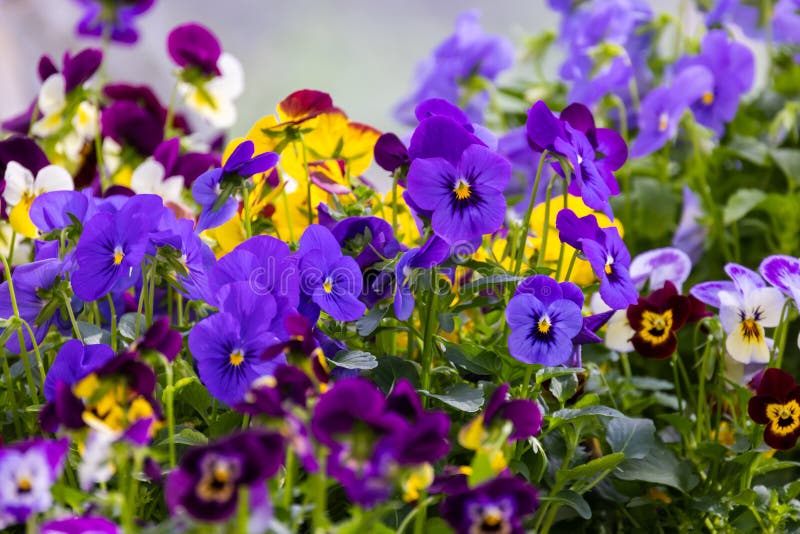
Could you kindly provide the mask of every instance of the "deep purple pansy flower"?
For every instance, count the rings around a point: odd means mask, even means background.
[[[414,159],[409,169],[407,194],[416,206],[431,213],[431,224],[435,233],[449,243],[474,239],[496,231],[504,222],[507,202],[503,193],[510,179],[511,167],[507,160],[483,146],[473,145],[466,147],[456,165],[441,157]]]
[[[57,519],[48,521],[42,524],[39,530],[41,534],[116,534],[121,531],[116,524],[106,518],[95,516],[84,516],[82,517],[74,517],[63,519]]]
[[[329,229],[315,224],[308,227],[300,238],[298,253],[301,282],[301,293],[311,302],[306,302],[306,314],[313,318],[320,308],[338,321],[352,321],[361,317],[367,308],[358,298],[361,294],[363,287],[362,275],[357,262],[352,257],[343,255],[338,242]]]
[[[219,226],[228,221],[237,211],[239,203],[233,195],[226,199],[220,206],[216,206],[225,180],[245,179],[255,174],[263,173],[274,167],[278,161],[278,155],[271,152],[254,155],[254,142],[247,140],[238,145],[221,168],[213,169],[204,173],[197,178],[192,187],[192,195],[195,201],[203,208],[197,224],[197,232]]]
[[[538,497],[535,488],[522,479],[505,474],[473,488],[468,488],[465,484],[456,492],[447,496],[440,506],[441,514],[459,534],[470,534],[480,532],[501,532],[511,534],[524,534],[525,530],[522,524],[523,519],[535,511],[538,504]]]
[[[167,479],[165,493],[168,508],[173,515],[183,511],[195,519],[213,522],[227,521],[237,510],[240,488],[248,488],[251,501],[249,508],[250,520],[260,519],[260,527],[264,529],[269,522],[270,507],[266,493],[265,480],[275,474],[282,464],[284,444],[280,434],[252,431],[234,435],[209,445],[190,449],[182,457],[179,468],[171,473]]]
[[[581,330],[583,326],[581,307],[583,296],[577,286],[568,282],[559,283],[545,275],[537,275],[525,281],[510,300],[505,313],[511,332],[508,338],[509,353],[515,358],[525,363],[551,366],[563,364],[569,359],[573,350],[572,340]],[[576,303],[572,295],[576,290],[580,300]]]
[[[409,164],[410,161],[407,148],[399,138],[393,133],[388,132],[381,135],[376,142],[374,148],[374,155],[376,163],[386,171],[393,172],[398,168]]]
[[[483,416],[483,423],[485,427],[489,427],[494,423],[505,424],[506,422],[511,423],[511,433],[508,441],[524,440],[538,434],[542,425],[542,414],[537,404],[529,399],[507,399],[510,386],[506,383],[499,386],[493,393],[487,403]]]
[[[219,76],[221,73],[218,67],[217,62],[222,51],[221,46],[215,35],[206,27],[197,23],[188,23],[176,27],[170,32],[167,42],[169,54],[172,59],[180,68],[196,68],[205,76]]]
[[[84,14],[77,27],[77,33],[84,36],[95,37],[106,37],[115,42],[123,44],[134,44],[138,39],[138,32],[134,26],[135,19],[149,10],[156,0],[136,0],[114,1],[110,2],[102,0],[75,0],[84,7]]]

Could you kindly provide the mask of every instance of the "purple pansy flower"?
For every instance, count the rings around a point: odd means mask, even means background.
[[[63,519],[57,519],[45,522],[41,526],[39,532],[43,534],[116,534],[121,531],[116,524],[106,518],[94,516],[84,516],[82,517],[74,517]]]
[[[69,446],[69,441],[65,439],[55,440],[36,439],[0,447],[0,529],[16,523],[24,523],[30,515],[49,511],[53,505],[51,488],[61,475]]]
[[[411,285],[413,269],[429,269],[434,266],[442,263],[447,259],[450,252],[450,246],[443,240],[434,235],[421,247],[412,249],[404,253],[398,261],[395,270],[395,296],[393,305],[396,318],[402,321],[407,320],[413,312],[415,304],[413,289]]]
[[[47,233],[66,228],[73,225],[75,221],[82,224],[95,214],[95,206],[84,193],[73,191],[50,191],[37,196],[32,203],[29,213],[31,220],[41,232]]]
[[[222,52],[221,46],[215,35],[206,27],[197,23],[189,23],[175,27],[169,34],[167,42],[169,54],[172,59],[180,68],[194,68],[204,75],[209,76],[219,76],[221,72],[216,64]]]
[[[759,267],[759,271],[764,278],[773,286],[794,300],[800,310],[800,259],[791,256],[781,255],[771,255],[763,260]]]
[[[594,273],[600,281],[600,295],[605,303],[613,309],[622,309],[636,302],[638,294],[629,274],[631,259],[630,255],[616,227],[600,228],[595,217],[591,215],[579,218],[570,210],[564,209],[557,214],[556,223],[560,240],[581,251],[589,262]]]
[[[200,521],[222,522],[232,517],[238,507],[239,488],[248,488],[251,500],[249,508],[250,521],[259,518],[260,528],[266,528],[269,522],[269,504],[264,480],[276,474],[282,463],[284,451],[284,441],[278,434],[254,431],[234,435],[209,445],[190,449],[182,457],[179,468],[171,473],[167,479],[165,493],[168,508],[173,515],[181,511]]]
[[[394,133],[387,133],[381,135],[376,142],[374,149],[374,157],[377,164],[386,171],[393,172],[400,167],[408,165],[410,161],[407,147],[403,143]]]
[[[44,384],[44,391],[45,399],[49,402],[55,400],[58,383],[71,387],[112,359],[115,355],[110,346],[103,344],[85,345],[79,340],[73,339],[66,342],[59,351],[53,364],[48,371]]]
[[[95,300],[112,291],[119,291],[129,288],[138,280],[148,241],[149,233],[158,221],[157,214],[164,209],[161,198],[154,195],[139,195],[130,198],[120,210],[114,214],[105,212],[97,214],[88,221],[75,250],[75,257],[79,269],[72,275],[72,285],[77,297],[87,302]]]
[[[241,402],[253,382],[262,376],[271,375],[274,370],[285,359],[262,360],[260,356],[266,348],[276,343],[278,339],[270,329],[276,310],[275,300],[270,294],[256,295],[247,282],[236,282],[224,286],[220,291],[220,311],[196,324],[190,332],[188,343],[191,352],[196,361],[200,378],[214,397],[230,405]]]
[[[394,113],[396,118],[402,122],[410,125],[414,123],[412,112],[417,103],[432,98],[441,98],[458,103],[462,92],[459,83],[473,76],[479,76],[492,81],[503,71],[512,66],[514,58],[513,45],[505,38],[484,33],[479,23],[479,12],[474,10],[460,14],[456,23],[455,34],[444,41],[434,50],[433,55],[417,65],[416,74],[416,86],[412,94],[396,106]],[[481,122],[484,110],[488,103],[488,91],[480,91],[466,103],[466,112],[474,122]]]
[[[194,199],[203,209],[197,224],[197,232],[219,226],[232,218],[238,209],[239,201],[232,195],[228,196],[219,206],[220,194],[224,192],[223,187],[227,181],[233,183],[237,180],[246,179],[255,174],[263,173],[274,167],[278,161],[278,155],[270,152],[254,155],[254,143],[248,140],[241,143],[236,147],[223,166],[206,172],[199,176],[192,187],[192,195]]]
[[[569,282],[559,283],[545,275],[537,275],[524,281],[508,304],[505,314],[511,333],[508,338],[509,353],[517,360],[531,364],[535,363],[550,366],[563,364],[568,360],[573,350],[572,340],[581,330],[583,326],[581,307],[583,296],[578,287]],[[580,297],[579,303],[574,300],[575,289]]]
[[[633,259],[629,268],[629,273],[632,281],[638,290],[644,289],[646,284],[651,292],[663,287],[667,281],[675,285],[678,293],[682,291],[682,284],[688,279],[692,266],[689,256],[679,248],[665,247],[644,252]]]
[[[77,27],[77,33],[84,36],[109,38],[113,41],[124,44],[134,44],[138,39],[138,32],[134,26],[135,19],[149,10],[156,0],[111,0],[75,0],[84,7],[84,14]]]
[[[700,55],[681,59],[676,66],[677,71],[696,65],[706,67],[713,77],[713,84],[698,99],[690,104],[697,122],[715,131],[718,136],[724,133],[724,125],[732,120],[736,114],[741,97],[753,86],[755,64],[754,55],[746,45],[730,40],[725,30],[712,30],[703,38]]]
[[[520,478],[503,475],[470,489],[466,484],[451,484],[455,491],[446,497],[440,507],[441,514],[459,534],[469,534],[479,532],[501,532],[511,534],[524,534],[525,530],[521,521],[536,510],[538,503],[537,491],[530,484]]]
[[[351,257],[343,255],[338,242],[329,229],[315,224],[308,227],[300,238],[297,256],[299,260],[301,291],[307,300],[305,311],[307,316],[315,318],[320,308],[336,320],[343,321],[352,321],[361,317],[367,308],[358,298],[363,288],[363,278],[357,262]]]
[[[471,144],[462,153],[456,165],[441,157],[414,159],[409,169],[407,194],[416,206],[431,213],[431,224],[435,233],[449,243],[471,240],[496,231],[502,225],[505,218],[506,202],[503,193],[510,179],[511,167],[508,161],[485,147]]]
[[[676,136],[680,120],[687,108],[693,103],[702,98],[705,93],[713,90],[714,79],[712,74],[707,67],[700,65],[693,65],[682,70],[674,78],[670,86],[663,86],[653,89],[642,101],[638,122],[639,132],[631,148],[631,156],[636,158],[645,156],[660,149],[670,140]]]
[[[541,429],[542,421],[542,415],[538,406],[534,401],[527,399],[507,399],[510,386],[506,383],[499,386],[493,393],[487,403],[483,416],[483,423],[487,428],[496,422],[500,424],[511,423],[511,433],[508,438],[509,442],[526,439],[538,434]]]

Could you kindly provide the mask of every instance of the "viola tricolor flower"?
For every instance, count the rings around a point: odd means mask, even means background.
[[[718,281],[701,283],[692,288],[691,294],[702,302],[719,309],[720,320],[727,335],[726,346],[729,355],[735,360],[741,363],[767,363],[770,358],[770,349],[763,329],[777,326],[780,320],[785,298],[778,289],[767,287],[760,275],[738,264],[730,263],[725,266],[725,271],[733,281]]]
[[[166,482],[165,495],[170,513],[174,515],[183,512],[200,521],[223,522],[232,517],[237,510],[240,488],[247,488],[250,499],[249,519],[262,529],[268,526],[271,510],[264,481],[278,472],[283,460],[284,442],[280,436],[274,433],[252,431],[237,434],[206,446],[192,448],[183,455],[178,469],[169,474]]]
[[[559,211],[556,222],[560,240],[581,251],[589,262],[600,283],[599,292],[604,302],[613,309],[623,309],[636,301],[638,294],[630,276],[629,269],[631,261],[630,255],[616,228],[600,228],[595,217],[591,215],[579,218],[569,209]]]
[[[755,395],[748,402],[748,413],[752,420],[758,424],[765,425],[764,438],[766,444],[775,449],[786,450],[793,448],[800,434],[800,388],[791,375],[779,369],[769,368],[763,373]]]
[[[304,311],[306,315],[315,320],[320,308],[338,321],[353,321],[361,317],[367,308],[358,298],[361,294],[363,287],[362,275],[357,262],[351,257],[343,255],[337,240],[327,228],[319,225],[310,225],[300,238],[298,253],[301,282],[301,291],[307,300]]]
[[[677,348],[677,337],[676,333],[685,323],[696,321],[706,313],[704,304],[692,296],[686,297],[680,295],[675,287],[671,282],[667,281],[662,288],[656,290],[647,298],[639,297],[638,303],[628,307],[627,312],[628,322],[634,333],[631,339],[634,349],[642,355],[649,358],[664,359],[672,355]]]
[[[38,170],[35,179],[32,172],[15,161],[10,161],[6,167],[5,174],[5,188],[3,192],[3,198],[9,210],[7,214],[13,229],[25,236],[33,238],[37,236],[36,228],[32,222],[29,214],[32,203],[39,195],[52,191],[74,190],[73,177],[63,168],[56,165],[48,165]]]
[[[456,165],[442,158],[417,158],[412,161],[407,178],[408,188],[406,192],[413,203],[421,209],[431,212],[431,222],[434,232],[449,243],[474,239],[493,232],[500,228],[505,218],[506,202],[503,192],[510,179],[511,169],[509,162],[485,147],[473,145],[465,149]]]
[[[156,0],[128,0],[124,1],[92,0],[76,0],[84,8],[84,14],[77,27],[77,34],[84,36],[107,38],[112,41],[124,44],[135,44],[138,39],[138,32],[134,26],[135,19],[148,11],[153,5]]]
[[[672,283],[679,292],[689,275],[692,267],[690,257],[683,251],[677,248],[669,247],[648,250],[636,256],[631,262],[629,269],[629,273],[632,281],[639,291],[646,286],[652,291],[662,288],[668,282]]]
[[[35,439],[28,441],[4,446],[0,446],[0,529],[16,523],[24,523],[31,514],[46,512],[53,507],[51,488],[61,475],[70,443],[65,439],[55,440]]]
[[[538,496],[535,488],[520,478],[504,475],[470,489],[464,484],[460,486],[454,484],[452,492],[447,495],[440,508],[441,514],[459,534],[467,534],[493,532],[499,532],[511,534],[524,534],[525,530],[522,524],[523,519],[535,511],[538,504]]]
[[[766,281],[794,300],[800,310],[800,259],[791,256],[781,255],[773,255],[764,259],[759,267],[759,271]]]
[[[581,309],[583,302],[583,295],[579,288],[570,282],[559,283],[544,275],[537,275],[523,282],[508,304],[505,314],[511,333],[508,338],[509,353],[516,359],[529,364],[540,364],[548,366],[560,365],[566,362],[572,354],[573,347],[572,340],[581,331],[583,324]]]

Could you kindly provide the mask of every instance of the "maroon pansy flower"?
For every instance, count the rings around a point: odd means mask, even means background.
[[[770,368],[764,372],[757,389],[756,395],[751,398],[748,405],[748,413],[752,420],[758,424],[765,425],[764,438],[766,444],[775,449],[783,450],[792,449],[800,435],[800,388],[791,375],[777,368]]]

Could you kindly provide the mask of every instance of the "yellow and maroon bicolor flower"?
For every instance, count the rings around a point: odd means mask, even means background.
[[[667,281],[663,287],[655,291],[647,298],[639,297],[638,303],[630,306],[627,310],[628,322],[635,333],[630,341],[637,352],[648,358],[663,359],[667,358],[673,354],[677,348],[677,337],[676,333],[685,323],[696,321],[706,315],[705,305],[694,297],[687,297],[680,295],[672,282]]]
[[[764,439],[767,445],[775,449],[783,450],[792,449],[800,435],[800,388],[791,375],[779,369],[771,368],[765,371],[758,386],[756,395],[750,399],[748,406],[748,413],[754,422],[764,425]]]

